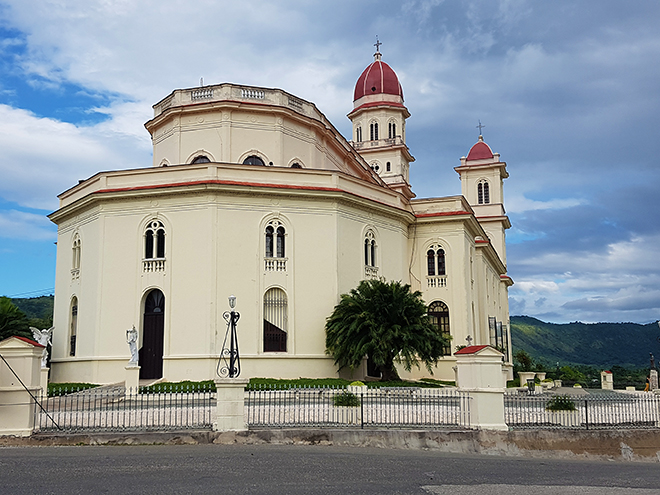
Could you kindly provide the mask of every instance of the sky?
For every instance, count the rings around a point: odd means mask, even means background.
[[[548,2],[517,0],[292,1],[70,0],[0,0],[0,296],[27,297],[54,292],[56,226],[45,216],[58,208],[57,194],[100,171],[151,166],[151,141],[143,125],[152,115],[152,106],[175,89],[227,82],[283,89],[313,103],[349,138],[353,88],[362,70],[372,62],[377,34],[384,60],[397,72],[411,116],[407,122],[407,144],[416,160],[410,168],[410,181],[418,198],[460,194],[460,180],[454,169],[477,140],[481,120],[484,139],[506,164],[510,176],[505,182],[505,207],[513,225],[507,232],[507,269],[515,284],[510,290],[510,313],[553,322],[654,321],[660,318],[660,138],[660,2],[653,0],[555,0]]]

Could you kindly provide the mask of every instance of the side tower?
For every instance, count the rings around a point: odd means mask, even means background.
[[[461,178],[462,193],[472,208],[477,219],[484,229],[504,265],[506,264],[505,230],[512,227],[504,207],[503,180],[509,176],[506,170],[506,162],[500,162],[500,153],[493,153],[489,145],[484,142],[482,134],[480,135],[477,143],[472,146],[467,157],[461,157],[461,166],[454,168]]]
[[[347,115],[353,124],[352,145],[372,168],[391,188],[400,192],[409,199],[415,196],[410,187],[409,180],[409,165],[414,159],[405,143],[405,120],[411,116],[404,104],[403,92],[397,76],[390,66],[381,60],[382,56],[377,42],[377,50],[374,56],[374,62],[363,71],[356,84],[354,94],[354,110]]]

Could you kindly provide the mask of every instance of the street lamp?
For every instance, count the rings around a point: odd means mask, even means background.
[[[236,303],[236,297],[232,294],[229,298],[230,311],[224,311],[223,317],[227,323],[227,330],[225,336],[217,369],[218,376],[222,377],[237,378],[240,374],[240,360],[237,337],[236,326],[241,314],[234,310]]]

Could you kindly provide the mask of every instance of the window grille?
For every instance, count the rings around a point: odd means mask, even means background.
[[[264,352],[287,352],[287,347],[288,307],[288,302],[286,294],[282,289],[276,288],[270,288],[264,296],[263,312],[264,332]]]
[[[72,300],[71,306],[70,325],[70,343],[69,356],[75,356],[76,352],[77,321],[78,315],[78,299],[74,296]]]

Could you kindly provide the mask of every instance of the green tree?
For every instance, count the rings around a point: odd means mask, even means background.
[[[518,369],[515,371],[532,371],[534,366],[534,362],[532,357],[528,353],[523,350],[518,350],[514,355],[514,364],[516,364]]]
[[[407,371],[423,362],[430,373],[449,342],[429,320],[426,306],[419,291],[412,292],[409,286],[397,281],[387,282],[380,280],[364,280],[348,294],[342,294],[340,302],[326,321],[326,353],[334,357],[336,365],[340,368],[347,367],[354,369],[361,364],[365,356],[369,356],[381,373],[381,381],[387,381],[400,379],[394,363],[402,363]]]
[[[14,335],[32,338],[32,334],[29,330],[29,325],[25,314],[16,306],[12,302],[10,298],[4,297],[0,297],[0,340],[3,340]]]

